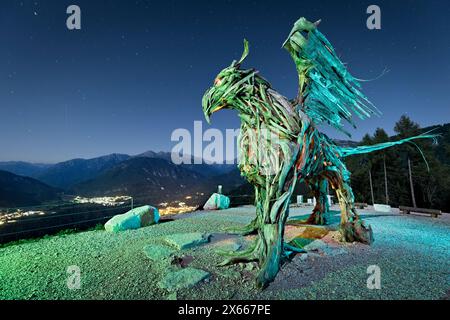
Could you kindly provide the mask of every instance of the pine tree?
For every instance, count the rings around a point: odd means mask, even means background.
[[[404,163],[406,164],[407,172],[406,176],[409,183],[410,197],[412,206],[415,207],[417,206],[416,200],[416,196],[414,188],[414,177],[415,171],[414,164],[418,163],[418,149],[414,150],[414,146],[408,145],[399,146],[399,150]],[[399,139],[410,136],[420,134],[420,126],[416,123],[411,120],[408,116],[402,115],[399,121],[395,125],[394,130],[397,134]]]

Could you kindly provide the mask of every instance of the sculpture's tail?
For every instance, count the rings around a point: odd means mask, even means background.
[[[353,155],[370,153],[376,151],[388,148],[406,143],[410,143],[414,145],[418,149],[427,164],[427,162],[424,155],[421,149],[412,141],[419,139],[433,139],[433,143],[437,143],[437,138],[441,135],[437,134],[430,134],[432,130],[425,133],[415,136],[396,141],[381,143],[373,145],[365,146],[360,146],[352,148],[348,147],[339,147],[342,157],[347,157]]]

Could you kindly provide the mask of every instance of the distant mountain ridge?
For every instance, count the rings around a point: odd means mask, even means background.
[[[185,163],[179,165],[187,169],[194,171],[203,175],[217,175],[225,173],[230,171],[236,167],[236,164],[209,164],[204,162],[200,159],[193,157],[195,156],[190,156],[190,163],[185,164]],[[160,152],[148,151],[134,157],[140,157],[157,158],[164,159],[172,163],[172,152]],[[194,163],[197,161],[199,163]]]
[[[0,162],[0,170],[7,171],[18,175],[31,177],[35,177],[42,173],[53,165],[51,164],[30,163],[21,161],[8,161],[6,162]]]
[[[47,185],[33,178],[20,176],[6,171],[0,171],[0,207],[8,207],[29,206],[42,204],[43,202],[59,200],[59,196],[60,190]]]
[[[160,158],[138,157],[133,157],[123,162],[104,172],[95,178],[78,184],[69,190],[69,193],[86,196],[106,196],[129,195],[141,200],[156,204],[163,202],[181,201],[195,205],[201,205],[211,193],[216,191],[219,184],[223,185],[224,191],[231,190],[244,183],[244,179],[240,175],[240,173],[237,168],[229,172],[217,175],[206,175],[187,168],[182,165],[176,165],[165,159]]]
[[[130,158],[130,156],[125,154],[112,154],[91,159],[75,159],[58,163],[50,167],[41,173],[35,176],[39,180],[49,185],[63,189],[67,189],[76,184],[93,178],[114,166]]]
[[[160,152],[149,151],[133,156],[125,154],[112,154],[90,159],[84,159],[78,158],[54,164],[37,164],[19,161],[0,162],[0,170],[7,171],[19,175],[31,177],[39,180],[49,185],[66,190],[79,183],[93,179],[105,171],[110,169],[124,161],[133,158],[148,158],[163,159],[171,163],[171,152]],[[212,176],[227,173],[236,167],[236,164],[194,164],[195,157],[191,157],[193,164],[180,164],[179,166],[206,176]]]
[[[217,185],[223,185],[224,194],[230,191],[236,196],[240,196],[241,192],[251,192],[249,186],[242,186],[245,182],[235,164],[194,164],[194,156],[191,164],[176,165],[171,162],[171,152],[160,152],[148,151],[134,156],[123,154],[113,154],[91,159],[75,159],[55,164],[35,164],[17,161],[0,162],[0,170],[11,172],[16,175],[29,176],[41,181],[47,187],[48,191],[62,189],[67,193],[90,196],[117,195],[129,195],[137,197],[144,197],[153,203],[168,202],[204,193],[205,197],[216,190]],[[450,124],[432,126],[420,129],[423,133],[434,128],[436,133],[440,133],[439,144],[435,149],[436,156],[444,163],[450,165],[449,149],[450,151]],[[20,198],[22,202],[38,202],[28,190],[19,188],[28,188],[31,184],[15,184],[22,196],[17,196],[10,193],[12,199]],[[360,143],[349,140],[333,140],[339,145],[349,147],[356,147]],[[43,194],[40,190],[46,188],[41,185],[42,188],[37,188],[39,194]],[[6,194],[6,189],[1,189],[1,193]],[[199,204],[204,199],[197,199]],[[25,199],[25,195],[29,196],[29,200]]]
[[[198,188],[207,178],[203,175],[187,169],[182,166],[178,166],[164,159],[159,158],[139,157],[133,157],[107,170],[93,179],[79,183],[69,190],[70,192],[78,195],[91,196],[102,196],[131,195],[135,197],[142,198],[155,202],[171,201],[176,198],[180,199],[184,196],[193,194]]]
[[[355,147],[359,145],[361,143],[351,140],[347,140],[333,139],[333,142],[337,145],[341,147]]]

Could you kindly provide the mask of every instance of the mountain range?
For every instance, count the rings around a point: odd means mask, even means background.
[[[204,175],[173,164],[165,159],[156,158],[136,157],[123,162],[101,173],[93,179],[82,182],[73,186],[69,191],[70,193],[85,196],[104,196],[131,195],[136,198],[154,202],[167,202],[184,197],[191,193],[206,181],[206,177]]]
[[[47,185],[35,179],[18,175],[5,171],[0,170],[0,207],[32,206],[41,204],[45,202],[58,200],[61,190]]]
[[[0,162],[0,170],[7,171],[18,175],[32,177],[36,177],[54,165],[50,164],[31,163],[19,161],[9,161],[7,162]]]
[[[137,201],[153,203],[181,201],[195,205],[200,205],[210,193],[217,189],[217,184],[224,184],[224,190],[230,190],[244,183],[235,165],[223,164],[194,164],[192,156],[192,164],[174,165],[171,160],[171,153],[149,151],[135,156],[123,154],[113,154],[91,159],[75,159],[54,164],[35,164],[23,162],[0,162],[0,170],[9,171],[9,179],[3,179],[0,183],[0,190],[5,190],[12,184],[17,191],[24,191],[19,195],[11,195],[3,197],[0,207],[35,205],[48,201],[56,200],[58,193],[86,196],[104,196],[127,195],[135,197]],[[29,190],[39,195],[51,194],[51,197],[31,197]],[[22,180],[29,182],[20,184],[11,182]],[[30,188],[31,181],[34,187]]]
[[[113,154],[91,159],[75,159],[55,164],[49,167],[45,170],[33,176],[31,176],[49,185],[60,188],[65,190],[76,184],[93,178],[105,171],[124,161],[128,160],[131,156],[123,154]]]
[[[233,192],[239,194],[252,192],[252,188],[246,185],[235,164],[193,164],[195,159],[193,156],[191,164],[176,165],[172,163],[172,153],[148,151],[134,156],[123,154],[112,154],[91,159],[75,159],[54,164],[35,164],[24,162],[0,162],[0,207],[7,207],[35,205],[48,201],[56,200],[61,193],[88,196],[97,196],[128,195],[148,203],[156,205],[161,202],[168,202],[181,201],[197,205],[201,205],[211,193],[217,189],[217,185],[222,185],[225,193]],[[448,141],[450,141],[450,124],[423,128],[422,133],[434,129],[441,134],[441,142],[435,149],[436,155],[444,163],[448,164]],[[347,146],[357,146],[357,142],[338,140],[337,144]]]
[[[191,156],[191,163],[178,165],[172,164],[172,154],[168,152],[160,152],[149,151],[133,156],[125,154],[112,154],[90,159],[74,159],[54,164],[36,164],[24,162],[0,162],[0,170],[7,171],[15,175],[0,181],[0,190],[10,190],[14,184],[17,194],[8,193],[9,196],[2,196],[0,207],[7,207],[37,205],[49,201],[57,200],[59,195],[63,194],[84,196],[88,197],[126,195],[133,196],[137,202],[154,204],[184,202],[189,205],[202,205],[207,199],[211,193],[217,190],[217,185],[222,185],[224,192],[231,192],[240,188],[245,182],[235,164],[193,164],[198,160]],[[350,141],[346,144],[354,144]]]

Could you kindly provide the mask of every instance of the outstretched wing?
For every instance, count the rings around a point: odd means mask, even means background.
[[[381,115],[380,111],[370,102],[360,90],[360,84],[347,70],[345,66],[336,54],[332,46],[323,34],[316,29],[319,22],[312,23],[301,17],[295,24],[288,38],[283,46],[290,54],[294,61],[299,75],[299,90],[297,100],[303,111],[317,123],[327,123],[347,135],[351,136],[344,128],[343,119],[356,128],[351,116],[355,114],[362,119],[369,118],[372,114]]]

